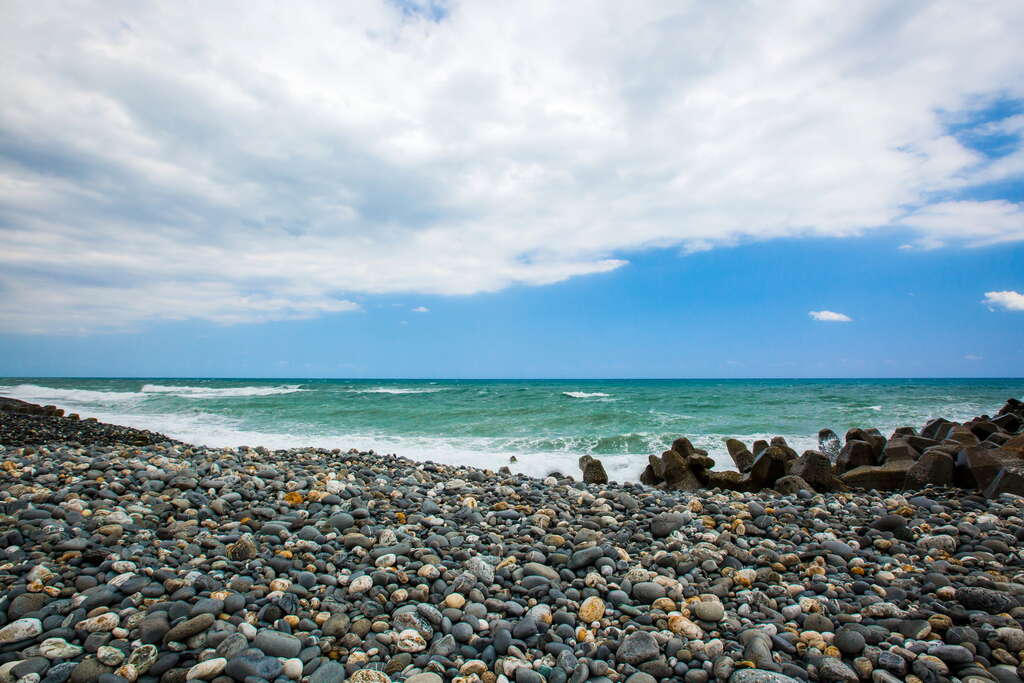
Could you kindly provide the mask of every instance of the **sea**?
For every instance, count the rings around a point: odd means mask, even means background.
[[[981,414],[994,414],[1010,396],[1024,400],[1024,379],[977,379],[511,380],[174,379],[138,378],[106,379],[0,378],[0,395],[58,407],[106,422],[156,431],[186,442],[216,447],[261,446],[271,449],[310,447],[369,450],[413,459],[496,469],[502,466],[538,477],[557,471],[579,476],[578,458],[585,454],[600,458],[613,481],[637,481],[649,455],[663,452],[676,437],[685,436],[713,457],[719,469],[735,469],[723,443],[730,436],[748,442],[782,435],[798,452],[817,447],[817,432],[826,427],[842,435],[851,427],[877,427],[886,435],[898,426],[920,426],[935,416],[962,421]]]

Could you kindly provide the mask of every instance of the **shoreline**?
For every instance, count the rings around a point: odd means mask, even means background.
[[[215,449],[178,443],[118,442],[110,432],[110,441],[84,445],[8,446],[0,449],[0,533],[4,538],[0,635],[0,680],[141,681],[443,681],[686,681],[690,683],[820,680],[1020,681],[1024,631],[1024,499],[1005,494],[992,499],[958,489],[931,487],[916,492],[666,490],[635,483],[590,484],[568,477],[535,477],[382,455],[320,450]],[[80,428],[86,422],[43,416],[37,419]]]

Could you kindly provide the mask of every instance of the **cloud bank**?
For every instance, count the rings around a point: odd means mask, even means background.
[[[1024,311],[1024,294],[1014,291],[994,291],[985,293],[985,297],[982,303],[986,304],[991,310],[1000,309],[1008,311]]]
[[[131,329],[152,320],[193,318],[229,323],[304,317],[357,309],[360,296],[395,293],[465,295],[613,271],[638,250],[669,247],[691,251],[788,236],[849,236],[892,225],[913,231],[922,247],[1024,240],[1024,206],[1008,199],[970,200],[970,188],[1022,178],[1024,167],[1020,114],[974,121],[993,102],[1024,100],[1023,4],[1018,2],[847,3],[841,7],[808,1],[777,6],[734,3],[590,4],[585,11],[565,3],[406,5],[370,0],[358,3],[311,2],[286,9],[268,2],[142,4],[111,2],[7,6],[0,38],[0,331],[71,332]],[[1010,140],[1004,154],[988,156],[954,131]]]
[[[845,323],[852,322],[852,318],[844,314],[826,310],[820,311],[810,311],[808,314],[813,320],[825,322],[843,322]]]

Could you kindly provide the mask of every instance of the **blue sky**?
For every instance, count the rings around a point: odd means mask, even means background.
[[[590,7],[381,2],[311,3],[282,16],[270,3],[152,6],[113,3],[12,9],[0,35],[0,201],[0,376],[693,377],[1024,376],[1024,49],[1024,6],[1017,2],[867,2],[843,8],[796,2],[781,10],[739,2]]]

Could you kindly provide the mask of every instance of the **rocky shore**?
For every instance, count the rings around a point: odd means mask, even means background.
[[[639,480],[646,484],[670,490],[692,491],[717,488],[748,492],[773,489],[781,493],[845,491],[852,488],[894,491],[915,490],[927,486],[948,486],[980,492],[991,499],[1005,492],[1024,496],[1024,402],[1011,398],[993,418],[985,414],[961,424],[937,417],[918,429],[909,426],[896,429],[888,438],[875,428],[848,430],[844,443],[830,428],[819,431],[819,450],[807,450],[800,456],[780,437],[755,442],[750,449],[736,438],[725,441],[737,471],[713,471],[714,462],[703,449],[696,449],[686,437],[680,437],[660,456],[652,455]],[[579,461],[584,480],[595,484],[608,481],[600,461],[585,455]]]
[[[907,491],[816,490],[811,480],[787,492],[700,486],[688,491],[641,484],[587,483],[559,474],[540,479],[498,471],[447,466],[367,453],[316,450],[208,449],[134,432],[118,441],[119,428],[52,415],[0,412],[0,683],[161,681],[286,682],[582,681],[784,683],[791,681],[1020,681],[1024,654],[1024,498],[927,484]]]

